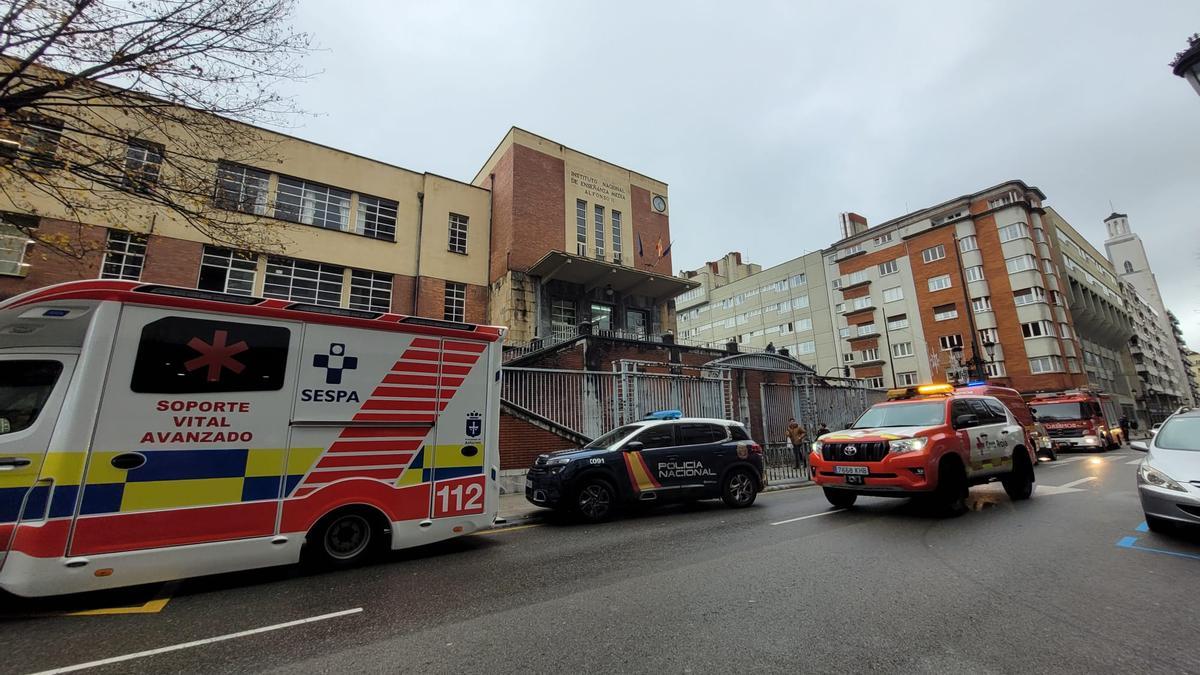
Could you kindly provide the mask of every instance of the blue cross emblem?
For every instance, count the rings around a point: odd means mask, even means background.
[[[341,343],[331,343],[327,354],[315,354],[313,360],[313,367],[326,368],[326,384],[340,384],[342,380],[342,374],[344,370],[353,370],[357,368],[357,357],[345,355],[345,345]]]
[[[465,432],[468,437],[475,438],[481,435],[482,429],[482,424],[481,415],[477,412],[472,412],[467,416]]]

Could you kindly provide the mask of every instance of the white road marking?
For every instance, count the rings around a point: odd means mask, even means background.
[[[825,516],[840,512],[844,509],[835,509],[829,511],[813,514],[780,521],[771,523],[771,525],[779,525],[791,523],[808,519]]]
[[[362,612],[363,608],[356,608],[248,630],[210,638],[104,659],[39,672],[33,675],[46,675],[73,672],[185,649],[258,634],[325,620]]]
[[[1144,460],[1140,457],[1138,457],[1124,464],[1129,465],[1135,465],[1139,464]]]
[[[1076,456],[1078,457],[1074,457],[1059,459],[1045,464],[1044,466],[1039,462],[1039,468],[1052,468],[1058,466],[1063,466],[1068,465],[1071,463],[1081,461],[1088,458]]]
[[[1057,487],[1061,489],[1066,489],[1073,488],[1076,486],[1090,481],[1097,480],[1097,477],[1093,476],[1087,476],[1074,481],[1069,482],[1060,486],[1049,486],[1052,487]]]

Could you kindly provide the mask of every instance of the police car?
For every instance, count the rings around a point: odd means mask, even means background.
[[[956,389],[948,384],[932,384],[889,390],[888,401],[871,406],[849,429],[823,435],[813,443],[810,464],[814,481],[822,487],[830,504],[849,508],[860,495],[901,497],[926,496],[951,516],[965,512],[969,486],[999,480],[1012,500],[1029,499],[1034,485],[1035,448],[1019,419],[995,396],[981,395],[970,389]]]
[[[525,490],[527,499],[535,505],[573,512],[586,521],[597,522],[609,518],[621,505],[637,503],[664,503],[721,497],[730,508],[749,507],[766,484],[762,451],[739,422],[705,418],[684,418],[677,410],[651,414],[648,419],[616,428],[581,448],[539,455],[527,475]]]

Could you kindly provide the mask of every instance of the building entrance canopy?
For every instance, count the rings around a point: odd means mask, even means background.
[[[541,278],[543,283],[554,280],[580,285],[588,291],[598,288],[610,288],[616,293],[649,297],[657,301],[664,301],[698,286],[698,282],[682,279],[669,275],[642,270],[558,251],[550,251],[528,269],[528,274]]]

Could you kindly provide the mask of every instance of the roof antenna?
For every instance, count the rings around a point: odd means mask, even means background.
[[[1110,198],[1109,202],[1110,204],[1110,211],[1111,213],[1115,213],[1115,207],[1114,207],[1112,202]]]

